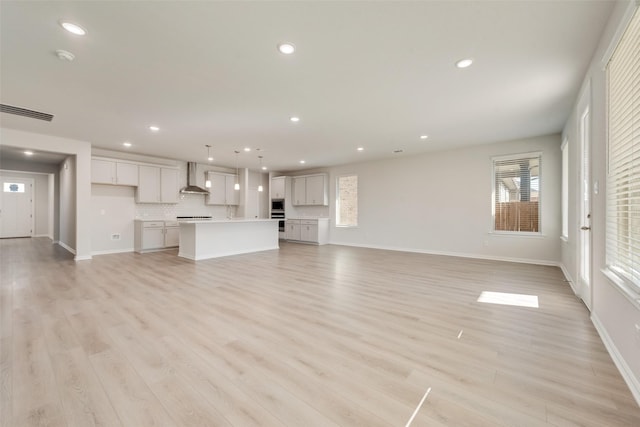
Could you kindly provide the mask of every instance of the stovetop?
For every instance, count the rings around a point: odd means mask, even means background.
[[[212,216],[177,216],[176,219],[179,220],[208,220],[212,219]]]

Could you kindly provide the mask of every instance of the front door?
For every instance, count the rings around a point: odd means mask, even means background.
[[[579,295],[590,310],[592,301],[591,296],[591,217],[590,184],[591,180],[590,165],[590,112],[588,106],[581,116],[579,127],[580,147],[580,187],[579,226],[578,269],[578,289]]]
[[[33,183],[33,179],[6,177],[2,177],[2,190],[0,198],[0,238],[29,237],[33,235],[33,203],[32,199]]]

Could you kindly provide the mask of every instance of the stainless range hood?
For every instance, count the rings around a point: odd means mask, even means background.
[[[186,194],[195,194],[208,195],[209,191],[198,186],[194,184],[195,182],[197,163],[193,162],[187,162],[187,186],[181,189],[179,193]],[[194,180],[192,183],[192,179]]]

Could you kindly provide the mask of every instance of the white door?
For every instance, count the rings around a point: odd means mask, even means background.
[[[2,177],[2,191],[0,199],[0,238],[29,237],[33,235],[33,202],[32,198],[33,186],[33,179]]]
[[[591,207],[590,194],[591,188],[590,184],[591,180],[590,165],[590,112],[588,106],[581,116],[579,127],[580,135],[580,197],[579,216],[578,262],[578,293],[590,311],[591,309],[591,227]]]

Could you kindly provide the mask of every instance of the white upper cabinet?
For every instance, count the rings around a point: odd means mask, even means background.
[[[207,172],[207,179],[211,182],[211,186],[209,189],[210,194],[205,197],[205,203],[208,205],[239,205],[239,190],[234,190],[234,186],[236,181],[236,175],[211,172]]]
[[[132,186],[138,186],[138,165],[130,163],[120,162],[114,160],[98,159],[92,159],[91,182],[99,184],[106,184]]]
[[[294,177],[292,181],[293,191],[293,202],[292,200],[293,205],[306,205],[306,177]]]
[[[139,182],[136,194],[136,203],[178,203],[178,169],[139,165]]]
[[[162,203],[178,203],[179,190],[178,187],[178,170],[169,168],[160,168],[161,179],[160,182],[160,195]]]
[[[134,164],[117,162],[116,165],[116,183],[119,185],[138,186],[138,165]]]
[[[286,177],[278,177],[272,178],[270,192],[271,190],[271,199],[285,199],[285,183]]]
[[[319,205],[324,206],[328,205],[328,179],[326,174],[316,174],[318,175],[299,176],[293,178],[293,205],[303,206],[306,205]]]
[[[323,174],[319,175],[308,176],[306,179],[306,205],[327,205],[328,200],[327,193],[327,176]]]

